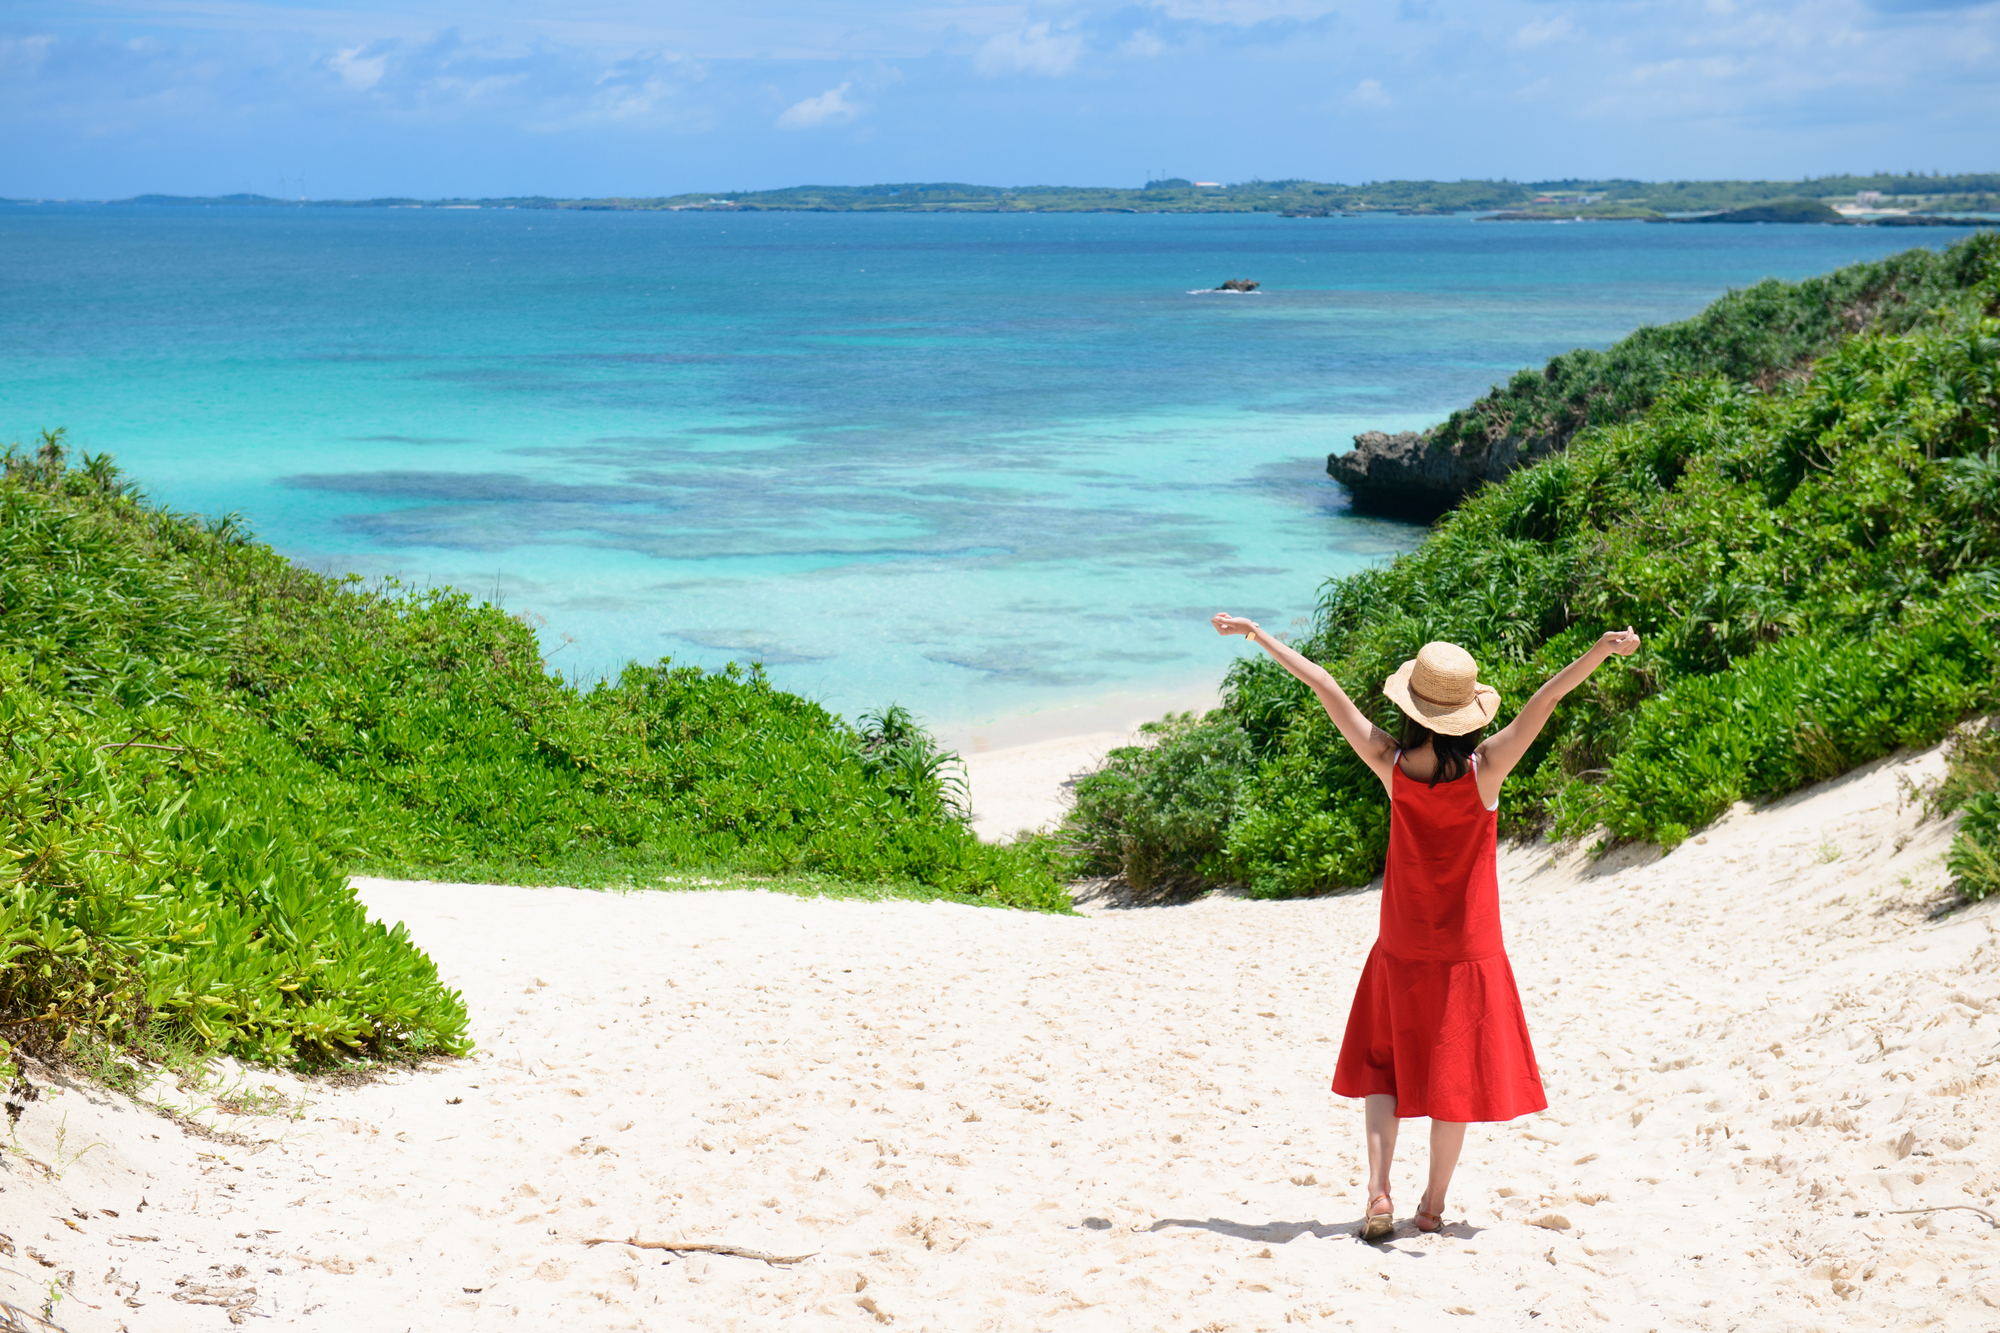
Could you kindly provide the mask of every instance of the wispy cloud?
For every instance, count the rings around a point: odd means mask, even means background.
[[[367,91],[379,83],[385,73],[392,43],[375,42],[345,50],[338,50],[327,58],[327,66],[349,87],[358,91]]]
[[[1521,26],[1508,41],[1508,46],[1516,50],[1527,50],[1570,36],[1574,30],[1571,20],[1567,15],[1559,15],[1550,19],[1532,21]]]
[[[1119,44],[1117,49],[1121,55],[1141,59],[1147,59],[1158,56],[1168,49],[1167,44],[1161,37],[1150,29],[1139,29]]]
[[[327,53],[318,63],[334,79],[333,90],[365,97],[409,117],[451,118],[491,111],[514,114],[523,130],[550,132],[619,124],[685,128],[701,122],[701,111],[681,104],[682,95],[706,76],[703,66],[679,53],[659,49],[603,54],[538,44],[523,46],[488,37],[468,39],[455,29],[416,39],[387,38]]]
[[[845,82],[816,96],[798,101],[781,113],[775,122],[778,128],[788,130],[801,130],[848,123],[859,117],[865,108],[847,98],[852,82]]]
[[[989,77],[1021,73],[1048,76],[1065,74],[1074,68],[1084,52],[1086,40],[1081,32],[1055,30],[1050,22],[1040,22],[1019,30],[995,34],[979,49],[974,61],[975,69]]]
[[[1361,80],[1347,96],[1346,101],[1351,105],[1364,108],[1385,108],[1391,105],[1391,99],[1378,79],[1369,78]]]
[[[1253,3],[1178,3],[1087,5],[1066,10],[1060,18],[1042,18],[988,34],[973,55],[974,67],[988,78],[1022,73],[1050,77],[1071,73],[1088,64],[1108,58],[1150,60],[1172,52],[1213,54],[1249,47],[1279,47],[1324,36],[1338,23],[1338,14],[1321,6]]]

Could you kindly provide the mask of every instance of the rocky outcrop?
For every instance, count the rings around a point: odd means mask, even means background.
[[[1491,441],[1464,441],[1457,447],[1435,444],[1431,432],[1410,431],[1392,435],[1373,430],[1355,436],[1351,452],[1328,455],[1327,474],[1349,490],[1356,511],[1430,522],[1484,485],[1557,451],[1561,444],[1552,437],[1537,437],[1526,441],[1510,436]]]
[[[1252,292],[1258,289],[1262,283],[1256,280],[1238,279],[1233,278],[1224,281],[1213,290],[1245,293]]]

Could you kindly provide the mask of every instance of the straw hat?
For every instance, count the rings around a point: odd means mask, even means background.
[[[1459,735],[1478,730],[1491,722],[1500,707],[1498,690],[1477,681],[1477,665],[1470,653],[1454,644],[1439,641],[1426,644],[1415,658],[1404,662],[1383,685],[1383,692],[1407,715],[1438,734]]]

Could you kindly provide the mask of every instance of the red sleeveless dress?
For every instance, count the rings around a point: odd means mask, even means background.
[[[1394,1095],[1399,1118],[1427,1117],[1450,1122],[1502,1122],[1547,1107],[1514,976],[1504,950],[1499,909],[1496,855],[1497,812],[1484,809],[1473,773],[1434,787],[1403,775],[1399,760],[1392,773],[1390,834],[1377,937],[1357,987],[1331,1090],[1342,1096]]]

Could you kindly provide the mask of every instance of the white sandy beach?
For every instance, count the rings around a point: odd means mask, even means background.
[[[1069,787],[1077,776],[1095,769],[1113,748],[1142,742],[1141,724],[1174,712],[1206,713],[1221,703],[1217,685],[1184,683],[1174,687],[1114,693],[1034,713],[1003,718],[986,725],[949,728],[939,737],[945,746],[962,755],[976,833],[986,841],[1008,841],[1022,832],[1044,830],[1060,822],[1069,805]]]
[[[23,1329],[44,1303],[74,1333],[265,1327],[347,1330],[900,1328],[912,1330],[1615,1329],[1992,1329],[2000,1325],[1995,1194],[2000,1182],[1989,1126],[2000,1109],[2000,946],[1993,903],[1931,919],[1949,825],[1921,824],[1901,785],[1941,770],[1933,752],[1884,762],[1755,812],[1745,808],[1672,854],[1516,847],[1502,861],[1509,941],[1552,1103],[1548,1114],[1472,1131],[1442,1234],[1360,1244],[1361,1114],[1327,1089],[1351,987],[1374,931],[1375,892],[1283,904],[1229,899],[1061,918],[951,906],[812,900],[745,892],[608,893],[364,881],[375,914],[405,923],[471,1005],[479,1054],[344,1090],[252,1075],[307,1099],[297,1118],[222,1115],[241,1143],[204,1142],[121,1097],[58,1083],[29,1105],[0,1179],[0,1268]],[[806,1259],[792,1265],[585,1243],[602,1238],[723,1243]],[[1419,1190],[1424,1122],[1409,1122],[1395,1202],[1406,1218]]]
[[[1076,778],[1098,767],[1111,749],[1139,741],[1137,734],[1123,730],[1106,730],[1070,737],[1061,737],[963,756],[973,815],[972,826],[980,838],[987,841],[1008,841],[1020,833],[1049,829],[1060,823],[1068,808],[1070,787]]]

